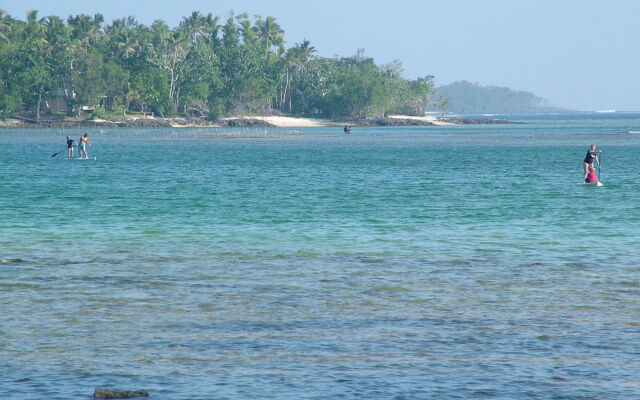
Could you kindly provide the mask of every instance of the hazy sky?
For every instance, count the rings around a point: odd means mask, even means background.
[[[194,10],[217,15],[225,19],[233,12],[274,16],[283,28],[288,47],[308,38],[322,56],[350,56],[361,48],[379,64],[400,59],[408,78],[435,74],[437,84],[445,84],[458,80],[463,80],[530,91],[548,100],[555,106],[584,110],[640,110],[640,0],[399,0],[380,2],[369,0],[123,0],[90,1],[85,0],[0,0],[0,9],[23,20],[28,10],[39,10],[39,17],[102,13],[107,21],[131,15],[148,26],[156,19],[163,19],[173,28]]]

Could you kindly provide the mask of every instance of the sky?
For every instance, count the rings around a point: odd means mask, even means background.
[[[528,91],[548,100],[554,106],[577,110],[613,110],[640,111],[640,0],[398,0],[381,2],[370,0],[114,0],[102,1],[72,0],[0,0],[0,9],[23,21],[28,10],[38,10],[38,17],[54,15],[66,18],[70,15],[102,13],[106,22],[131,15],[147,26],[158,18],[174,28],[195,10],[216,15],[225,20],[232,12],[275,17],[284,30],[287,47],[308,39],[322,57],[349,56],[362,49],[380,65],[396,60],[402,61],[405,77],[412,79],[434,74],[437,86],[461,80]]]

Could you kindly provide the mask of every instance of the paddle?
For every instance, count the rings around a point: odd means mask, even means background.
[[[58,152],[51,155],[51,157],[55,157],[59,154],[67,150],[66,148],[63,150]]]
[[[602,154],[602,150],[599,151],[598,162],[598,171],[597,182],[597,186],[603,186],[603,184],[601,182],[601,172]]]

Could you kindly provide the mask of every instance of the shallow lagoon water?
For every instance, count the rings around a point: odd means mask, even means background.
[[[617,116],[529,117],[526,124],[440,127],[360,128],[345,136],[336,128],[232,130],[90,130],[92,162],[50,157],[64,146],[65,134],[76,136],[85,131],[39,130],[0,130],[0,398],[87,399],[97,386],[148,390],[153,398],[182,399],[461,399],[476,398],[620,399],[640,397],[640,282],[638,155],[640,151],[640,135],[625,134],[640,127],[638,115]],[[601,189],[580,184],[582,157],[592,142],[604,149]]]

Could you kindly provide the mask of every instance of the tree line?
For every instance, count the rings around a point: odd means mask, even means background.
[[[157,20],[150,26],[145,26],[132,17],[118,19],[107,25],[101,14],[69,16],[66,20],[56,16],[38,17],[37,11],[29,11],[24,22],[0,10],[0,117],[6,118],[13,113],[30,113],[38,121],[46,114],[60,112],[79,117],[85,109],[95,109],[114,114],[149,113],[162,117],[185,116],[214,119],[229,115],[275,112],[332,118],[348,117],[361,118],[379,117],[392,113],[423,115],[428,105],[433,102],[433,75],[412,80],[403,78],[401,62],[378,65],[360,49],[354,56],[329,58],[317,56],[315,47],[307,40],[285,49],[284,32],[274,17],[232,15],[223,21],[216,16],[195,11],[172,30],[163,20]]]
[[[436,88],[435,91],[439,97],[446,99],[446,104],[448,111],[458,114],[502,113],[506,114],[556,112],[564,112],[568,111],[553,106],[546,100],[530,92],[513,90],[505,87],[486,86],[466,81],[457,81],[450,84]]]

